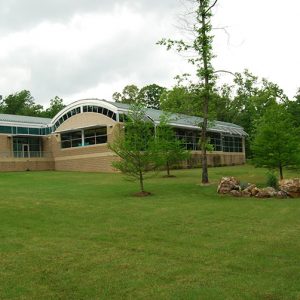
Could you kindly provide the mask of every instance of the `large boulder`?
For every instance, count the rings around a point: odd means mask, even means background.
[[[278,191],[276,195],[277,198],[282,199],[288,198],[288,196],[286,192],[282,191]]]
[[[238,190],[232,190],[228,193],[232,196],[237,197],[241,197],[242,196],[242,192]]]
[[[265,188],[259,189],[259,191],[255,196],[255,197],[260,198],[269,198],[273,197],[277,195],[277,191],[273,188],[272,187],[269,187]]]
[[[289,179],[281,180],[279,183],[280,190],[285,192],[289,196],[293,198],[295,198],[300,197],[300,178],[295,178],[293,179]]]
[[[223,177],[220,182],[218,186],[217,192],[220,194],[228,194],[233,190],[235,190],[240,191],[241,189],[239,185],[239,181],[236,178],[232,177]]]
[[[243,196],[247,197],[249,196],[251,197],[256,195],[259,191],[259,190],[256,186],[255,184],[250,184],[247,188],[242,191]]]

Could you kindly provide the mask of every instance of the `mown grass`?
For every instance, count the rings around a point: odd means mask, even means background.
[[[44,172],[0,173],[0,299],[300,299],[300,199],[273,199],[263,200],[216,195],[216,184],[223,175],[233,175],[246,182],[264,184],[266,171],[248,166],[209,169],[212,186],[200,186],[200,169],[173,171],[177,178],[153,178],[146,182],[146,189],[155,195],[141,199],[131,196],[137,189],[137,184],[123,180],[121,175],[67,172]],[[291,172],[286,177],[298,175]]]

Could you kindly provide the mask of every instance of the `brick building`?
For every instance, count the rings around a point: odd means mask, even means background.
[[[96,99],[85,99],[71,103],[61,111],[52,119],[14,115],[0,114],[0,171],[47,170],[92,171],[112,172],[111,161],[118,158],[108,149],[107,145],[114,137],[122,125],[124,118],[129,109],[129,105]],[[245,162],[245,152],[244,141],[246,134],[241,127],[234,124],[216,121],[213,125],[209,127],[208,134],[215,151],[208,152],[208,164],[212,166],[242,164]],[[192,151],[193,155],[186,165],[191,167],[201,166],[201,152],[199,148],[200,129],[197,124],[201,123],[201,118],[176,114],[172,114],[170,124],[174,129],[177,138],[181,139],[187,149]],[[158,124],[161,111],[147,108],[147,116],[154,125]]]

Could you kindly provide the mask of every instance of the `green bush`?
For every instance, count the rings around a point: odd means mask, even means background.
[[[267,175],[266,173],[267,179],[266,183],[268,187],[272,187],[276,189],[278,189],[278,179],[275,172],[273,171],[268,171]]]

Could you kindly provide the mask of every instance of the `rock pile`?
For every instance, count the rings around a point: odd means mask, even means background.
[[[271,187],[262,188],[258,188],[255,184],[249,184],[243,189],[239,181],[234,177],[223,177],[220,182],[216,191],[220,194],[228,194],[232,196],[239,197],[245,197],[268,198],[274,197],[281,198],[287,198],[288,196],[293,197],[300,197],[300,179],[288,180],[280,182],[280,190],[278,191]]]
[[[281,180],[279,183],[280,190],[284,192],[290,197],[295,198],[300,197],[300,178],[296,178],[292,179],[289,179]]]
[[[217,192],[221,194],[227,194],[234,190],[239,191],[240,191],[239,181],[236,178],[232,177],[223,177],[220,182],[218,187]]]

